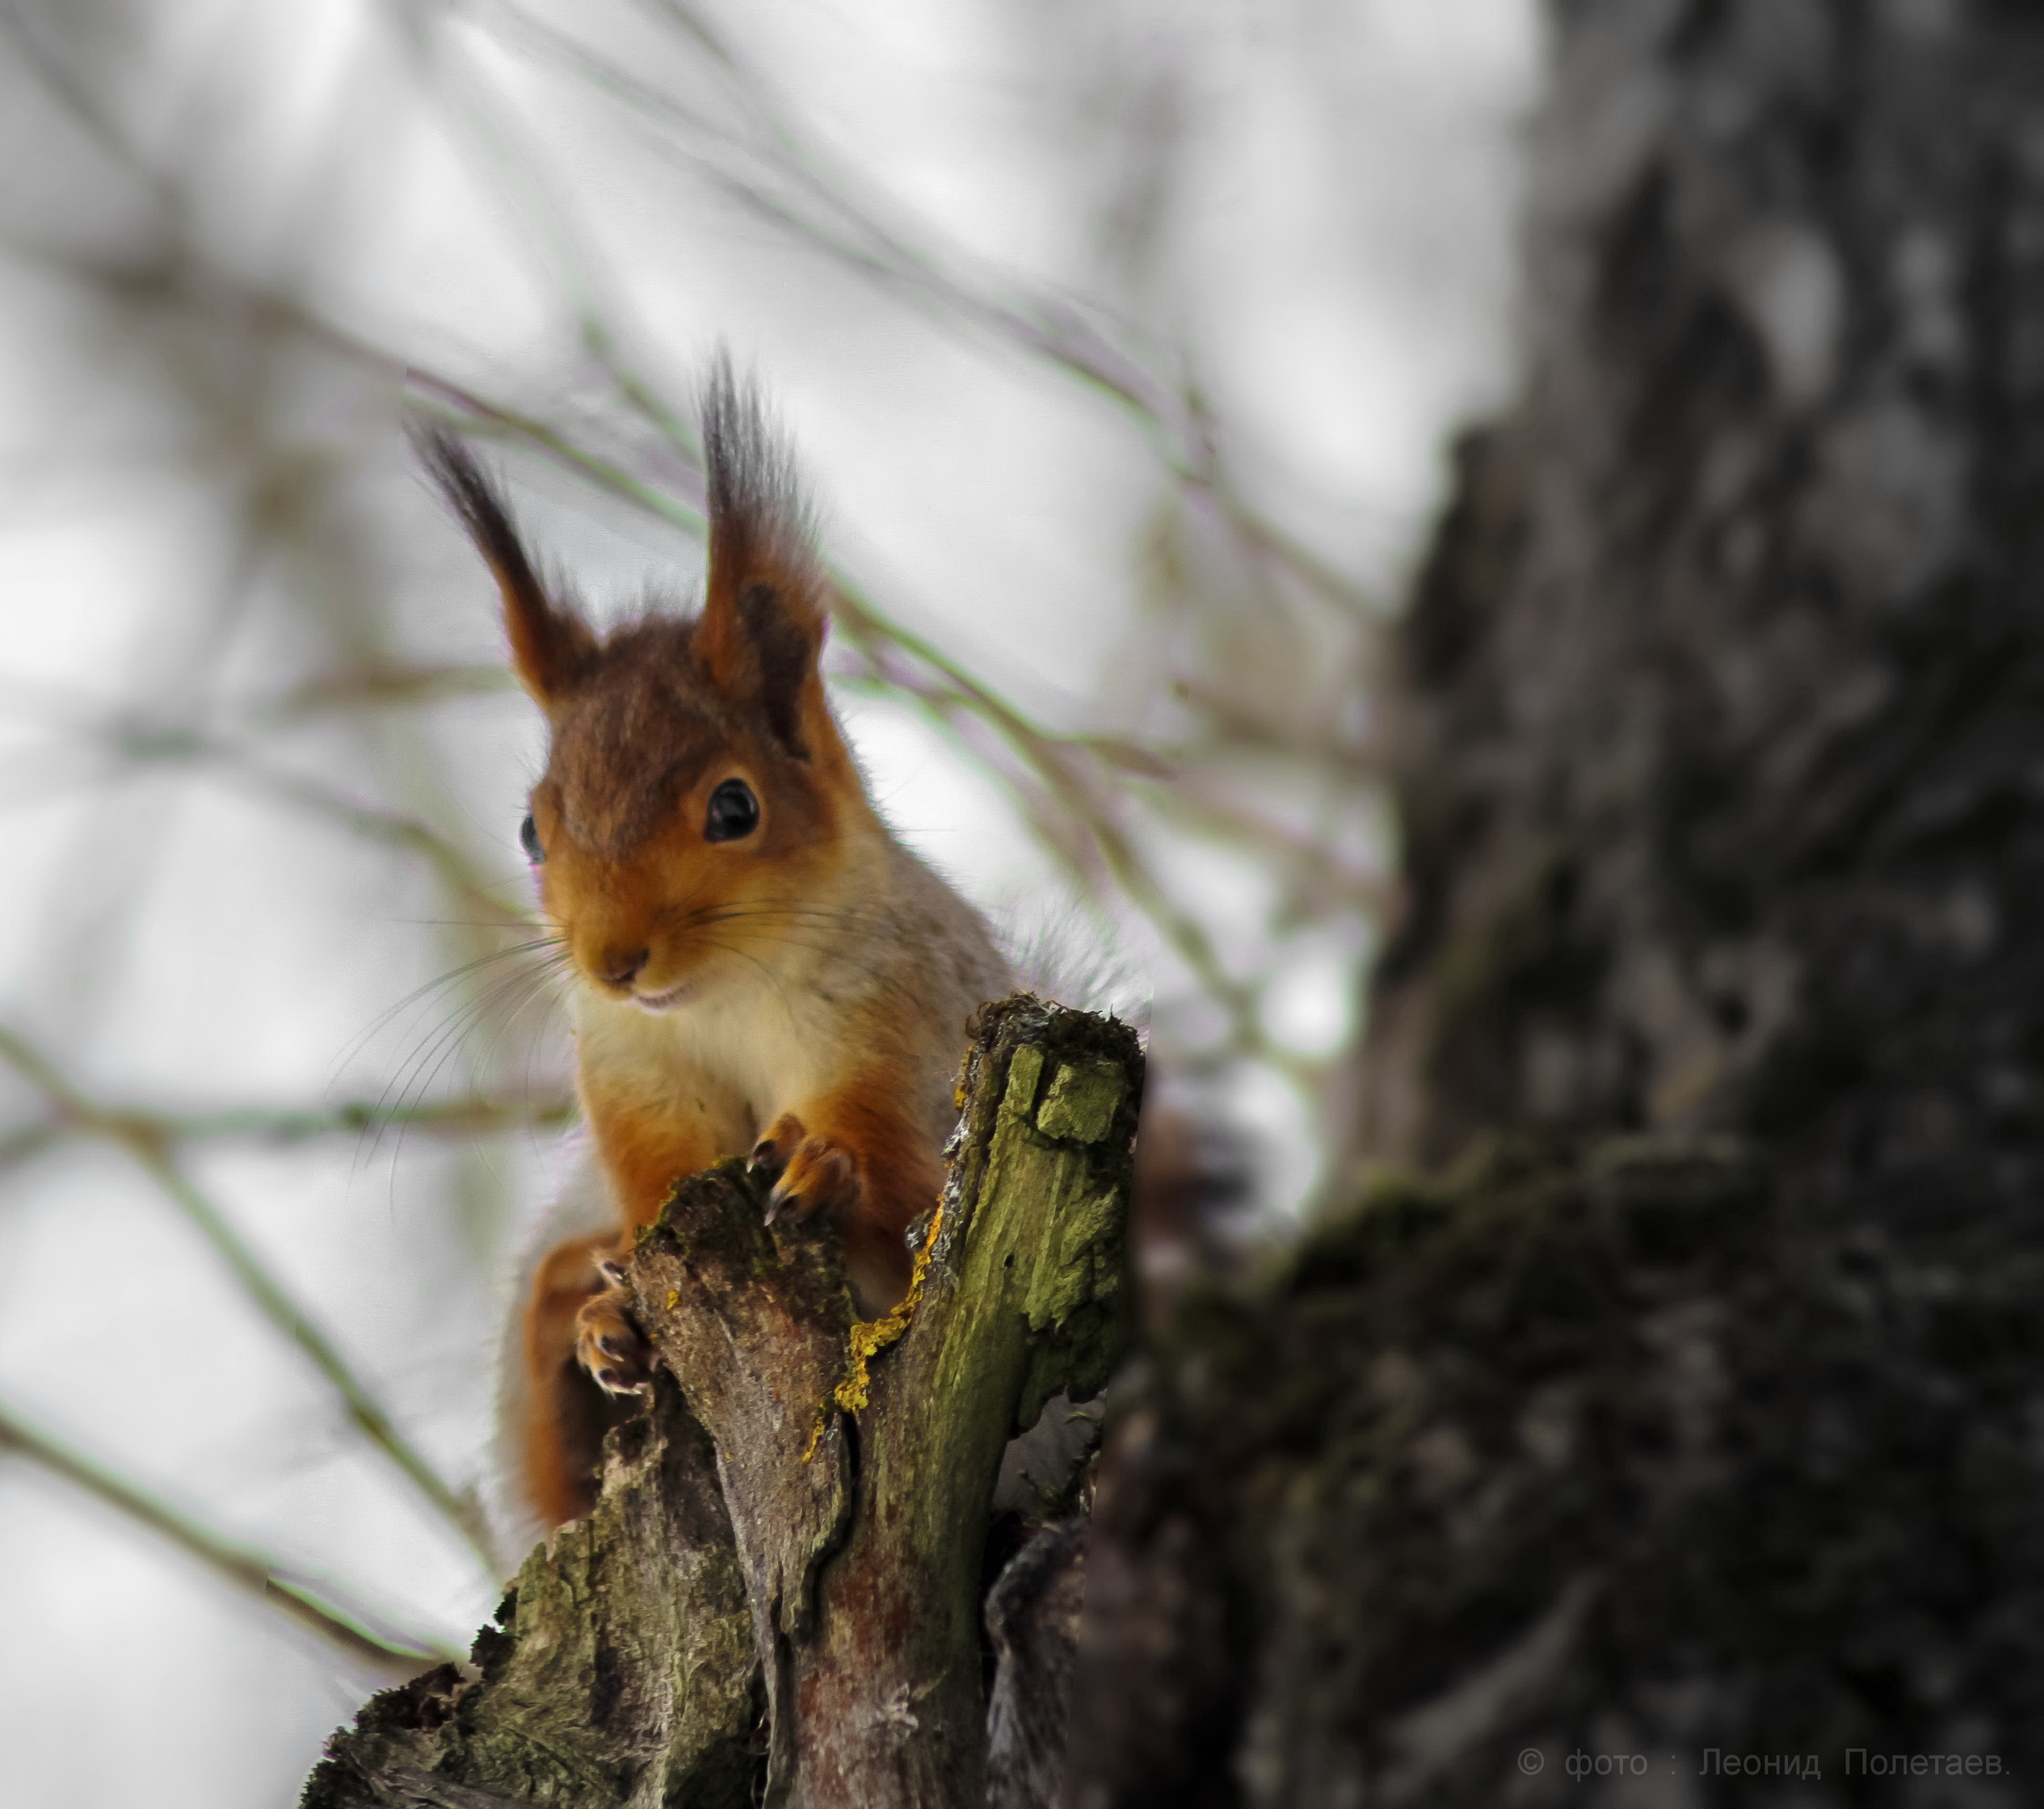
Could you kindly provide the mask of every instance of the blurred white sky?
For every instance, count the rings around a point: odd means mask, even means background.
[[[236,704],[372,657],[485,662],[498,657],[487,583],[404,462],[397,381],[341,354],[283,353],[235,285],[206,276],[193,312],[164,307],[161,181],[186,241],[254,286],[300,295],[360,338],[565,420],[596,407],[568,304],[579,280],[631,327],[628,352],[678,396],[720,339],[765,376],[797,440],[835,552],[898,616],[1055,728],[1111,727],[1147,657],[1140,554],[1166,486],[1140,425],[1068,376],[788,239],[542,56],[518,20],[571,24],[646,80],[695,92],[655,0],[599,9],[198,0],[85,8],[21,0],[19,28],[129,136],[142,174],[53,103],[19,37],[0,42],[0,732],[10,876],[0,904],[0,1013],[97,1096],[168,1108],[317,1105],[465,1072],[558,1085],[566,1057],[537,1007],[457,1044],[451,995],[403,1002],[451,963],[447,899],[415,856],[337,832],[230,760],[174,761],[122,774],[65,726],[117,711],[130,727],[218,730]],[[1041,287],[1104,292],[1140,336],[1187,348],[1251,502],[1362,584],[1392,595],[1440,490],[1446,436],[1507,393],[1516,137],[1538,72],[1533,0],[1286,0],[1264,6],[1138,0],[762,0],[717,16],[809,131],[902,219]],[[127,1156],[64,1142],[0,1168],[0,1397],[214,1522],[460,1643],[497,1595],[449,1532],[348,1428],[330,1395]],[[291,1801],[322,1739],[364,1691],[328,1654],[70,1487],[0,1455],[0,1803],[229,1809]],[[409,1434],[458,1479],[484,1466],[498,1268],[544,1187],[553,1140],[522,1130],[462,1152],[398,1135],[195,1152],[191,1172],[377,1385]],[[261,742],[264,766],[436,822],[509,894],[523,895],[515,830],[539,745],[530,711],[507,693],[400,715],[315,719]],[[1023,923],[1055,915],[1063,885],[999,790],[898,701],[841,698],[884,810],[915,845],[989,909]],[[1162,837],[1159,867],[1201,900],[1231,967],[1269,972],[1261,1014],[1277,1044],[1325,1056],[1352,1028],[1359,921],[1335,916],[1285,941],[1280,889],[1241,851]],[[510,461],[532,528],[601,611],[696,582],[687,544],[523,457]],[[1305,1106],[1271,1069],[1230,1069],[1233,1107],[1277,1152],[1273,1188],[1295,1200],[1312,1177]],[[0,1134],[44,1116],[32,1089],[0,1075]],[[1165,960],[1158,1009],[1198,1019],[1189,983]]]

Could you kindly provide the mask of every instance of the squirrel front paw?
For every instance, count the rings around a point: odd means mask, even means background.
[[[844,1214],[857,1211],[863,1190],[857,1163],[852,1153],[821,1136],[810,1136],[801,1119],[785,1112],[754,1147],[749,1164],[752,1172],[774,1179],[765,1215],[770,1224],[785,1218],[800,1221],[826,1208]]]
[[[632,1296],[624,1270],[615,1261],[603,1260],[596,1265],[606,1285],[582,1305],[576,1317],[576,1351],[579,1362],[605,1392],[615,1396],[646,1393],[651,1383],[655,1358],[651,1348],[632,1314]]]

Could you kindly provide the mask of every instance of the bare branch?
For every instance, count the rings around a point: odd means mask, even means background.
[[[847,644],[864,660],[869,681],[909,698],[1017,798],[1032,833],[1083,894],[1097,898],[1116,889],[1145,915],[1227,1017],[1233,1052],[1272,1060],[1290,1072],[1297,1064],[1264,1035],[1257,1021],[1255,987],[1230,976],[1199,920],[1176,905],[1132,839],[1118,772],[1130,764],[1125,745],[1049,730],[883,609],[842,566],[833,564],[834,612]],[[677,414],[639,379],[631,379],[635,408],[664,424],[690,496],[651,484],[543,417],[487,395],[473,386],[422,366],[401,367],[389,354],[308,310],[294,298],[251,291],[252,306],[266,317],[388,375],[399,374],[463,430],[519,440],[597,489],[698,540],[704,532],[698,466]],[[135,757],[209,757],[230,763],[274,794],[317,810],[359,832],[424,855],[451,885],[507,924],[529,921],[495,896],[449,843],[417,820],[348,800],[317,784],[271,770],[247,751],[185,730],[129,732],[122,750]],[[986,724],[1007,751],[1005,758],[967,731],[967,719]],[[85,260],[66,254],[66,260],[82,277],[112,277]],[[602,329],[590,327],[591,343],[608,348]]]
[[[245,1142],[287,1146],[331,1136],[356,1136],[387,1128],[445,1140],[466,1140],[497,1133],[559,1129],[574,1122],[579,1108],[569,1094],[541,1094],[527,1096],[469,1095],[405,1106],[358,1100],[325,1108],[237,1107],[203,1113],[169,1113],[126,1108],[103,1108],[105,1120],[126,1124],[135,1135],[161,1147],[214,1142]],[[0,1134],[0,1169],[19,1164],[69,1136],[104,1134],[67,1116]]]
[[[281,768],[246,744],[221,739],[187,725],[125,720],[117,717],[77,727],[77,732],[128,764],[207,762],[228,778],[341,825],[357,835],[420,856],[435,871],[451,893],[481,910],[493,925],[529,930],[536,921],[529,912],[498,897],[460,849],[430,825],[408,814],[348,797],[329,786]]]
[[[61,1477],[178,1545],[231,1587],[264,1603],[329,1642],[354,1663],[382,1678],[403,1681],[434,1662],[460,1662],[462,1653],[433,1637],[379,1629],[373,1616],[345,1606],[329,1586],[314,1585],[254,1547],[223,1534],[33,1424],[0,1402],[0,1452],[12,1451]]]
[[[506,692],[515,688],[515,679],[502,665],[445,665],[414,667],[384,665],[341,672],[306,682],[278,696],[249,707],[241,719],[251,729],[286,725],[315,718],[363,709],[431,704],[448,698]]]
[[[469,1497],[451,1487],[403,1435],[337,1349],[230,1224],[214,1203],[182,1172],[159,1139],[126,1115],[106,1111],[71,1085],[33,1047],[11,1028],[0,1026],[0,1058],[42,1091],[60,1114],[80,1131],[120,1147],[150,1177],[223,1258],[264,1317],[300,1348],[340,1397],[348,1416],[368,1438],[387,1455],[469,1544],[487,1572],[494,1574],[496,1560],[481,1513]]]
[[[504,901],[482,881],[464,854],[437,831],[413,817],[378,806],[360,802],[318,782],[275,769],[244,750],[219,747],[211,750],[225,771],[280,799],[305,807],[367,838],[421,856],[453,893],[483,910],[496,924],[512,928],[532,928],[536,921],[531,913]]]
[[[1145,430],[1176,483],[1207,496],[1248,552],[1274,564],[1326,600],[1359,615],[1372,608],[1365,590],[1249,504],[1226,469],[1216,423],[1196,384],[1156,377],[1146,360],[1119,346],[1094,322],[1110,317],[1099,305],[1027,289],[1017,276],[985,266],[921,220],[911,229],[893,226],[842,162],[812,144],[775,97],[771,86],[687,0],[647,0],[648,8],[672,25],[698,54],[711,60],[754,129],[749,138],[735,133],[615,61],[519,8],[498,0],[499,39],[525,44],[620,104],[683,149],[691,167],[764,219],[859,273],[987,330],[1068,373],[1122,406]],[[731,167],[735,156],[757,161],[763,174],[751,178]],[[1183,363],[1183,353],[1164,353],[1164,362]]]
[[[1229,974],[1200,919],[1180,907],[1137,845],[1126,774],[1155,758],[1107,739],[1053,733],[886,612],[840,568],[836,611],[846,644],[865,665],[864,680],[906,697],[1014,796],[1032,832],[1083,894],[1099,899],[1119,891],[1151,922],[1226,1016],[1233,1052],[1297,1065],[1264,1037],[1257,1021],[1257,985]],[[860,226],[884,260],[970,312],[991,310],[1027,345],[1108,389],[1165,433],[1166,459],[1184,484],[1202,492],[1251,554],[1275,559],[1322,596],[1341,589],[1333,573],[1304,570],[1311,559],[1243,504],[1221,477],[1215,428],[1196,391],[1156,384],[1062,303],[989,302],[964,278],[953,279],[848,192],[837,171],[795,139],[764,89],[687,5],[664,8],[696,48],[747,87],[745,104],[777,149],[768,148],[815,202]],[[654,485],[543,415],[506,404],[440,372],[399,362],[291,297],[241,284],[244,310],[388,376],[400,376],[466,430],[520,440],[587,482],[694,539],[703,534],[698,448],[680,414],[619,354],[617,334],[584,302],[583,341],[631,410],[657,428],[672,456],[673,482]],[[372,837],[422,854],[457,889],[506,921],[523,921],[480,882],[460,854],[424,824],[274,770],[237,750],[233,758],[265,787]],[[136,276],[64,252],[61,258],[82,277],[131,289]],[[172,262],[152,270],[150,283],[172,300],[193,279]],[[1257,820],[1254,838],[1268,845],[1285,840],[1281,827]],[[684,107],[673,129],[715,129]],[[679,105],[651,90],[634,103],[645,107]],[[580,49],[554,34],[551,51]],[[1329,885],[1329,894],[1352,899],[1349,889]],[[1360,600],[1346,593],[1336,599],[1346,609]]]

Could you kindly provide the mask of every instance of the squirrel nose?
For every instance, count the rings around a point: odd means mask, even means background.
[[[605,951],[600,975],[609,983],[620,988],[628,987],[646,964],[650,951],[643,947],[630,951]]]

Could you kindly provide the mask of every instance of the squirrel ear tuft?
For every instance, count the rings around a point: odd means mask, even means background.
[[[825,631],[825,582],[814,551],[810,523],[785,446],[774,432],[755,389],[737,380],[727,357],[718,355],[703,397],[703,425],[709,527],[709,564],[704,610],[693,641],[698,657],[708,678],[729,698],[761,711],[775,740],[799,757],[808,757],[817,738],[816,711],[828,717],[817,666]]]
[[[502,491],[461,441],[442,428],[418,426],[411,435],[421,463],[460,519],[498,581],[514,669],[527,690],[543,708],[552,704],[575,683],[597,649],[594,631],[574,607],[554,601],[535,571]]]

